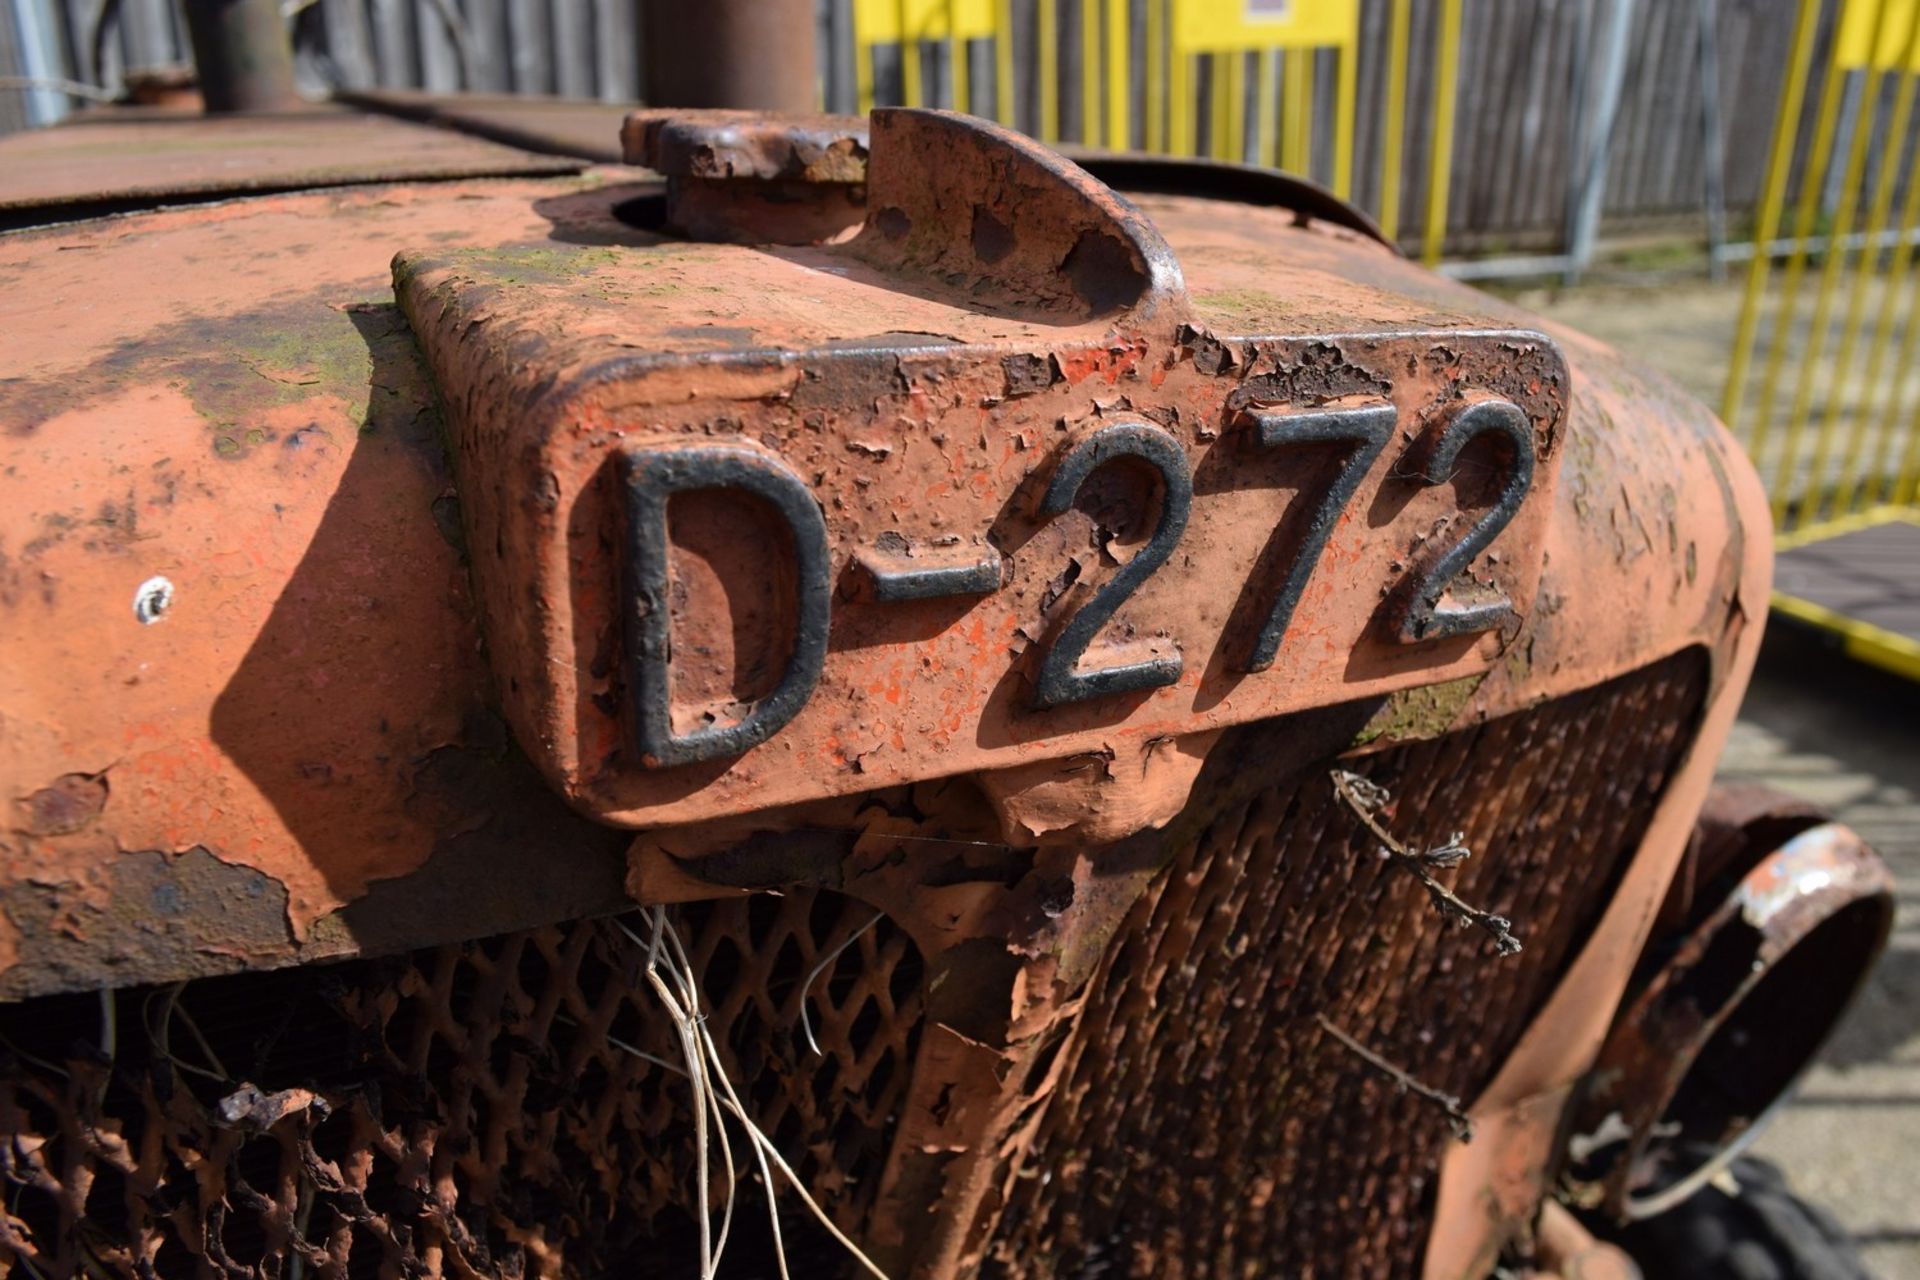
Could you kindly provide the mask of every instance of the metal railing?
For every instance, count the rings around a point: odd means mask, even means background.
[[[1477,276],[1578,272],[1593,254],[1600,220],[1679,214],[1696,220],[1718,248],[1728,208],[1741,212],[1758,197],[1763,130],[1751,122],[1771,116],[1788,47],[1781,22],[1796,0],[1443,0],[829,0],[851,33],[838,60],[852,69],[859,91],[839,103],[828,76],[828,103],[852,111],[880,102],[961,107],[1053,141],[1270,164],[1318,179],[1373,212],[1385,230],[1434,264],[1444,254],[1497,255],[1468,268]]]
[[[908,105],[955,105],[1031,131],[1042,140],[1263,163],[1305,175],[1323,171],[1336,195],[1352,197],[1362,29],[1361,0],[1068,0],[1038,0],[1022,24],[1011,0],[851,0],[858,109],[875,105],[882,51],[898,66],[895,100]],[[1454,145],[1463,0],[1441,0],[1432,64],[1422,248],[1427,261],[1438,262],[1445,237]],[[1395,239],[1400,232],[1413,0],[1390,0],[1377,207],[1382,228]],[[971,73],[978,44],[991,48],[992,94],[981,94]],[[1323,92],[1317,83],[1323,61],[1332,69],[1331,129],[1318,128]],[[1016,102],[1023,77],[1034,85],[1033,107],[1023,118]],[[1062,96],[1079,95],[1073,129],[1062,130]]]
[[[1724,204],[1737,221],[1759,199],[1767,128],[1780,92],[1794,0],[1025,0],[818,0],[823,105],[853,112],[865,101],[960,105],[1050,140],[1276,163],[1344,191],[1423,256],[1473,257],[1476,276],[1579,268],[1596,229],[1679,218],[1698,229],[1713,177],[1724,170]],[[307,87],[537,93],[627,101],[646,96],[639,0],[299,0],[289,6]],[[0,75],[43,77],[36,95],[0,88],[0,130],[46,121],[48,104],[67,108],[49,77],[88,81],[111,91],[126,70],[182,61],[186,52],[173,0],[7,0],[14,22],[0,21]],[[21,17],[37,36],[30,50],[14,37]],[[1724,165],[1711,146],[1724,133]]]
[[[1912,157],[1915,88],[1920,86],[1920,0],[1800,0],[1754,237],[1770,251],[1752,253],[1721,412],[1743,441],[1768,484],[1776,527],[1801,538],[1890,509],[1912,508],[1920,494],[1920,400],[1920,274],[1912,270],[1920,229],[1920,186]],[[1811,121],[1804,112],[1824,19],[1831,30]]]

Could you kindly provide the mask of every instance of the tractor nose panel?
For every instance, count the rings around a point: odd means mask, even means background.
[[[876,112],[870,152],[810,121],[783,132],[732,117],[644,118],[628,130],[645,158],[670,170],[665,224],[727,240],[788,208],[799,227],[782,245],[711,244],[660,234],[579,257],[564,274],[507,255],[402,253],[396,285],[442,390],[492,659],[509,721],[551,781],[593,817],[627,826],[691,820],[953,774],[1000,771],[1091,752],[1139,764],[1166,740],[1302,709],[1485,673],[1532,612],[1565,415],[1566,370],[1554,342],[1532,331],[1439,324],[1417,305],[1363,325],[1322,313],[1277,336],[1237,339],[1198,317],[1171,249],[1145,216],[1074,164],[987,123],[932,112]],[[852,236],[810,245],[820,207],[787,190],[831,189],[830,214],[859,192],[867,214]],[[1165,818],[1167,806],[1140,802],[1134,825]]]

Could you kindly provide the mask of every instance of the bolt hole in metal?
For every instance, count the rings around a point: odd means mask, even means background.
[[[141,583],[134,594],[132,607],[136,619],[144,625],[151,625],[162,620],[172,607],[175,596],[175,587],[165,576],[153,576]]]

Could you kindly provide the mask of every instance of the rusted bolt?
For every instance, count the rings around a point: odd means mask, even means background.
[[[667,181],[665,228],[696,240],[736,243],[813,244],[833,240],[856,229],[865,219],[868,145],[868,122],[853,116],[772,116],[753,111],[639,111],[628,116],[622,132],[625,160],[659,172]]]

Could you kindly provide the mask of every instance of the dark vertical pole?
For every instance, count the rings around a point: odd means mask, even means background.
[[[787,112],[818,111],[815,0],[649,0],[646,5],[647,103],[656,106],[743,108]]]
[[[287,110],[302,105],[295,87],[291,42],[276,0],[185,0],[184,10],[206,109],[210,113]]]

